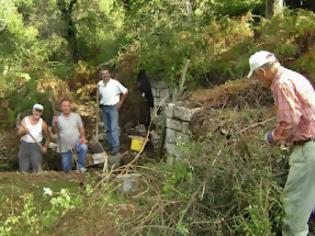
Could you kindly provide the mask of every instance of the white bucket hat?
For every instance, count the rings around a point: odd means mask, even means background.
[[[249,61],[250,71],[247,77],[250,78],[255,70],[259,68],[267,63],[276,61],[277,60],[274,54],[270,52],[262,50],[255,53],[249,58]]]

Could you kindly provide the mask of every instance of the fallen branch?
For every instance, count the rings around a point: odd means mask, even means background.
[[[274,120],[276,117],[273,117],[264,121],[253,124],[243,129],[238,132],[240,134],[248,130],[257,126],[262,125],[269,122]]]

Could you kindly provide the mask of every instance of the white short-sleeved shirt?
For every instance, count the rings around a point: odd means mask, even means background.
[[[120,94],[124,94],[128,91],[119,81],[112,79],[110,79],[106,85],[106,87],[102,79],[101,81],[100,81],[96,84],[99,86],[99,90],[101,97],[100,104],[103,105],[109,105],[111,106],[117,104],[120,100]]]

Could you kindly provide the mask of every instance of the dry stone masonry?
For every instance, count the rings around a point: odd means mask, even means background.
[[[155,110],[159,107],[165,108],[165,112],[162,112],[159,116],[158,121],[163,122],[164,125],[159,124],[158,127],[166,127],[164,147],[168,155],[178,156],[178,150],[177,145],[182,142],[187,142],[190,138],[192,134],[189,128],[189,124],[193,116],[200,108],[195,108],[193,109],[185,107],[182,102],[168,103],[170,96],[170,91],[166,83],[162,81],[150,81],[153,95],[155,103]]]
[[[162,81],[152,81],[154,80],[150,81],[151,85],[152,94],[154,98],[155,109],[156,108],[165,105],[170,95],[170,92],[168,87],[167,84]]]
[[[189,124],[193,116],[196,112],[200,110],[200,108],[193,108],[193,109],[185,107],[180,101],[176,103],[171,103],[167,104],[166,109],[166,134],[164,148],[165,146],[166,151],[169,155],[178,156],[178,150],[177,145],[182,142],[187,142],[190,138],[192,134],[189,128]]]

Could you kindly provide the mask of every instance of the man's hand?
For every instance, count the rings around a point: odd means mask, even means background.
[[[264,138],[265,142],[271,145],[275,143],[275,141],[272,134],[272,131],[270,131],[266,133]]]
[[[23,125],[21,123],[20,127],[20,131],[19,132],[21,136],[23,136],[27,134],[29,134],[29,130]]]
[[[22,126],[23,132],[22,130],[23,134],[24,135],[29,134],[29,130],[27,128],[23,127]]]
[[[47,147],[44,147],[44,145],[41,149],[42,153],[46,154],[47,152]]]
[[[84,137],[80,137],[80,141],[79,139],[80,143],[80,144],[84,144],[88,143],[87,139]]]
[[[115,106],[118,111],[122,105],[121,101],[120,103],[119,101]]]

